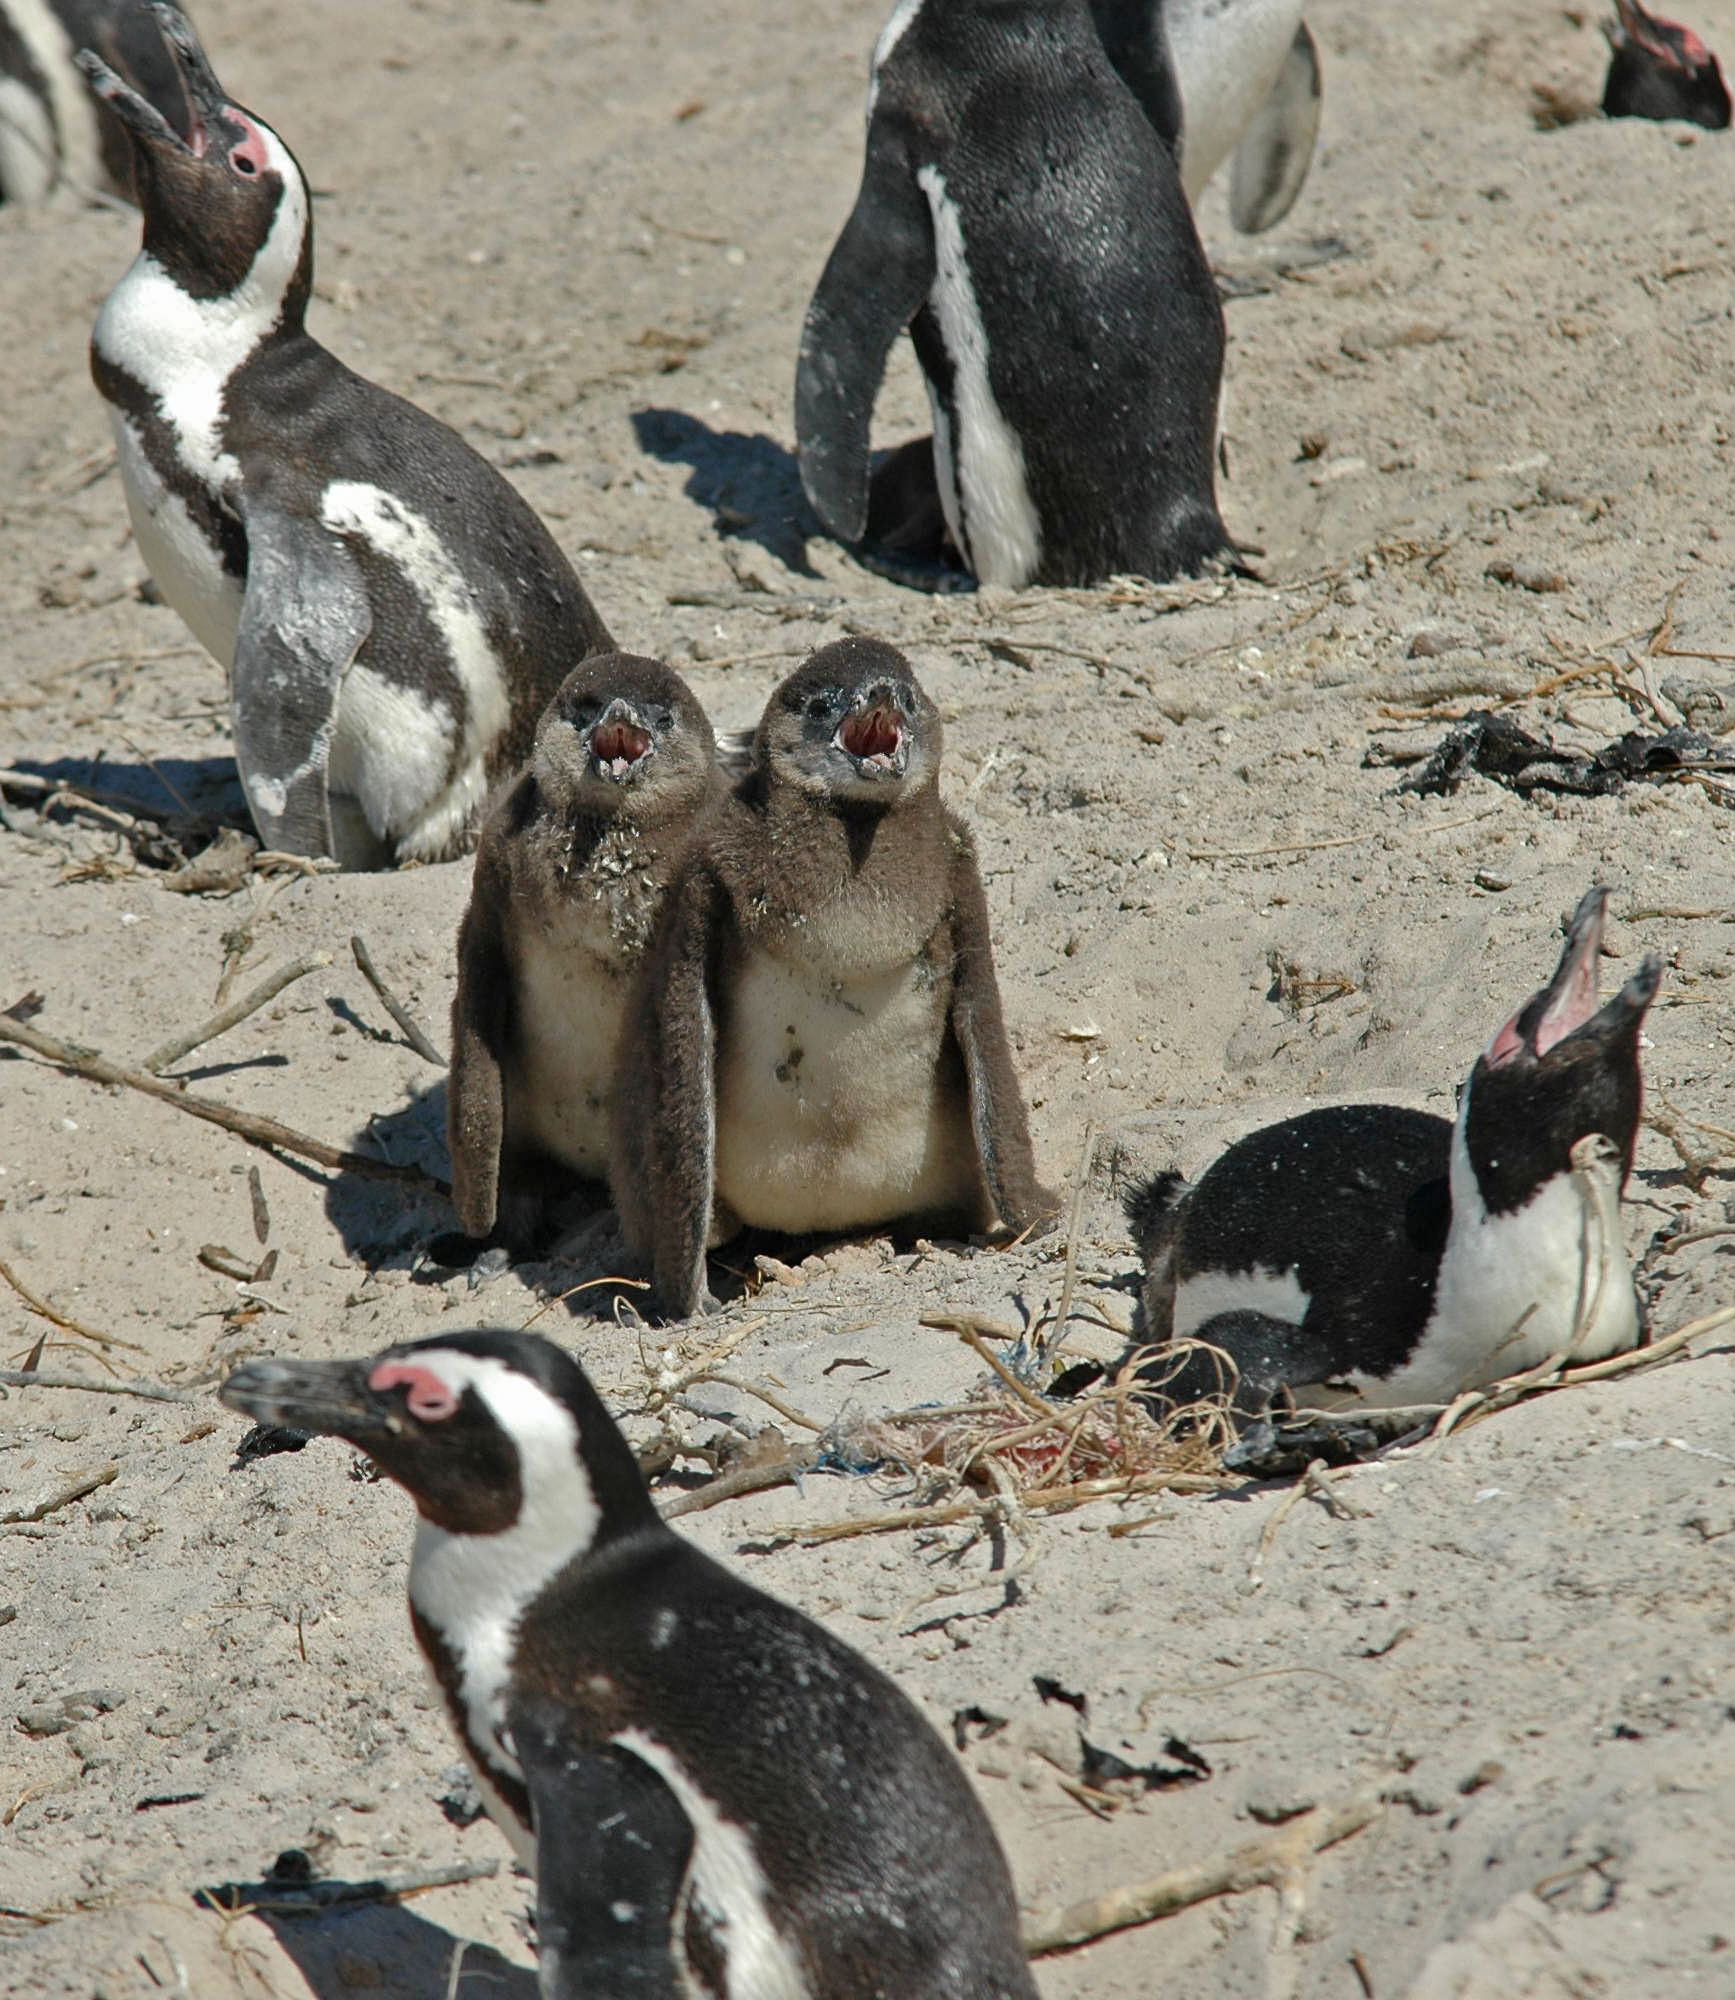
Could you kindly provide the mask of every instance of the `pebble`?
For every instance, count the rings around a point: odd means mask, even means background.
[[[65,1733],[76,1725],[112,1711],[125,1703],[128,1697],[124,1691],[98,1688],[67,1693],[21,1709],[17,1715],[18,1727],[28,1735],[44,1737]]]

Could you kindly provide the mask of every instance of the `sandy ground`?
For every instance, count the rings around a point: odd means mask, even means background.
[[[1077,1299],[1127,1325],[1135,1266],[1101,1158],[1200,1168],[1226,1138],[1313,1101],[1362,1096],[1446,1109],[1477,1049],[1554,964],[1561,916],[1593,880],[1612,885],[1611,986],[1654,949],[1669,965],[1645,1057],[1652,1108],[1733,1128],[1729,807],[1698,784],[1528,802],[1477,777],[1452,798],[1397,796],[1390,764],[1490,698],[1565,742],[1597,745],[1634,724],[1612,683],[1735,682],[1726,647],[1735,139],[1636,124],[1535,129],[1529,86],[1600,87],[1595,11],[1470,0],[1448,10],[1322,0],[1326,119],[1311,183],[1274,242],[1237,240],[1210,196],[1204,222],[1231,299],[1226,519],[1262,556],[1262,583],[923,599],[869,576],[805,529],[789,448],[794,342],[807,294],[853,195],[874,3],[311,1],[289,14],[206,0],[198,13],[225,82],[283,130],[321,191],[317,331],[348,360],[456,424],[544,512],[624,642],[681,663],[722,726],[750,723],[774,681],[821,641],[858,630],[904,645],[948,718],[947,786],[979,837],[1006,999],[1045,1175],[1070,1189],[1088,1152]],[[1372,1784],[1395,1793],[1381,1818],[1290,1884],[1210,1904],[1040,1967],[1045,1996],[1552,1996],[1735,1992],[1734,1360],[1713,1337],[1693,1360],[1513,1409],[1454,1441],[1366,1468],[1273,1527],[1285,1486],[1094,1507],[1010,1538],[957,1528],[803,1546],[781,1530],[892,1506],[897,1482],[821,1476],[694,1517],[690,1532],[891,1669],[941,1726],[974,1705],[1010,1722],[966,1754],[1033,1910],[1225,1849]],[[487,1823],[459,1831],[438,1806],[454,1755],[402,1615],[408,1508],[329,1445],[232,1469],[240,1425],[205,1393],[243,1355],[355,1353],[445,1326],[537,1323],[576,1347],[617,1409],[643,1403],[648,1367],[632,1334],[551,1298],[612,1266],[610,1235],[481,1288],[417,1267],[444,1203],[267,1154],[131,1092],[100,1089],[24,1057],[0,1059],[0,1256],[59,1311],[116,1339],[115,1367],[198,1392],[191,1407],[34,1388],[0,1409],[0,1547],[0,1982],[19,1996],[533,1995],[523,1883]],[[246,984],[310,949],[333,962],[171,1073],[196,1089],[354,1147],[444,1173],[442,1073],[406,1046],[349,960],[353,933],[442,1042],[466,866],[178,895],[118,837],[17,804],[0,845],[1,1005],[38,991],[41,1029],[133,1061],[212,1009],[227,952]],[[142,582],[84,353],[91,316],[136,244],[124,215],[0,213],[0,697],[7,762],[158,803],[237,806],[221,679]],[[981,1363],[920,1313],[963,1303],[1018,1322],[1058,1299],[1065,1233],[1007,1254],[852,1244],[732,1307],[705,1340],[755,1321],[730,1365],[814,1421],[956,1393]],[[1647,1274],[1658,1332],[1731,1299],[1730,1173],[1716,1133],[1688,1133],[1704,1171],[1647,1129],[1626,1216]],[[312,1923],[196,1913],[197,1885],[253,1879],[289,1847],[349,1882],[497,1859],[496,1877]],[[1090,1740],[1142,1764],[1176,1737],[1209,1769],[1095,1814],[1062,1787],[1078,1724],[1033,1691],[1040,1675],[1088,1697]],[[89,1346],[4,1291],[5,1361],[97,1372]],[[907,358],[881,405],[888,441],[922,419]],[[197,1253],[278,1261],[248,1296]],[[1735,53],[1735,5],[1694,0],[1706,39]],[[775,1414],[749,1393],[708,1388],[708,1405],[757,1426]],[[72,1728],[12,1716],[94,1689]],[[110,1483],[29,1519],[68,1485],[112,1466]]]

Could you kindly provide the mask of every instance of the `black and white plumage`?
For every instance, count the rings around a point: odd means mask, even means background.
[[[1615,0],[1616,18],[1603,26],[1612,52],[1601,105],[1605,114],[1663,121],[1680,119],[1718,131],[1731,124],[1732,100],[1717,57],[1694,31],[1650,12],[1637,0]]]
[[[124,125],[92,87],[75,60],[80,49],[92,49],[184,134],[191,130],[191,116],[180,73],[153,13],[138,0],[0,0],[0,202],[38,203],[62,189],[76,196],[133,195],[132,148]]]
[[[1654,956],[1599,1010],[1596,979],[1607,891],[1597,887],[1580,900],[1556,974],[1498,1033],[1472,1069],[1454,1122],[1396,1106],[1372,1105],[1325,1108],[1256,1132],[1233,1145],[1192,1188],[1165,1174],[1130,1193],[1126,1208],[1147,1272],[1143,1297],[1149,1340],[1195,1339],[1228,1354],[1237,1368],[1236,1407],[1255,1415],[1281,1390],[1331,1388],[1373,1407],[1435,1402],[1569,1350],[1576,1360],[1596,1359],[1634,1344],[1641,1326],[1620,1228],[1619,1197],[1631,1164],[1641,1104],[1639,1033],[1662,972]],[[1215,1357],[1196,1351],[1155,1365],[1171,1401],[1213,1393],[1221,1380]]]
[[[1108,59],[1085,0],[901,0],[874,51],[864,172],[858,198],[809,304],[796,378],[796,433],[803,486],[823,526],[845,542],[859,543],[870,524],[869,421],[890,348],[908,326],[926,380],[934,421],[932,474],[952,547],[980,583],[1086,584],[1120,571],[1169,578],[1232,555],[1212,483],[1224,341],[1221,307],[1170,152]],[[880,541],[907,550],[897,523],[875,520]]]
[[[1089,0],[1108,54],[1177,158],[1184,190],[1194,203],[1226,159],[1231,159],[1230,214],[1236,228],[1250,234],[1269,230],[1289,212],[1308,174],[1320,121],[1321,83],[1318,50],[1302,16],[1302,0]]]
[[[575,1360],[534,1335],[477,1332],[435,1336],[358,1362],[257,1361],[234,1372],[222,1400],[259,1420],[347,1438],[410,1492],[419,1512],[409,1583],[412,1622],[489,1810],[537,1882],[541,1992],[550,2000],[606,1995],[705,2000],[1034,2000],[1009,1874],[988,1820],[955,1759],[892,1681],[810,1619],[760,1592],[678,1537],[656,1514],[628,1446]]]
[[[132,132],[144,226],[142,251],[100,310],[92,342],[92,376],[110,408],[135,538],[164,596],[230,675],[236,754],[252,814],[266,845],[361,866],[450,856],[468,846],[488,786],[527,751],[537,715],[572,666],[612,642],[568,563],[520,495],[445,425],[349,371],[304,329],[312,276],[312,229],[306,181],[289,150],[270,128],[228,99],[180,11],[160,0],[154,11],[179,65],[194,117],[187,140],[93,54],[80,62]]]

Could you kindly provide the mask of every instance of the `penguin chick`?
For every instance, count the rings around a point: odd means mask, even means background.
[[[999,1223],[1023,1232],[1052,1219],[1055,1197],[1037,1184],[1021,1095],[1001,1015],[984,894],[969,833],[938,797],[941,722],[902,655],[884,643],[854,637],[825,646],[774,691],[757,730],[754,770],[696,837],[669,898],[622,1029],[610,1179],[627,1242],[650,1262],[655,1309],[677,1320],[709,1306],[704,1253],[742,1224],[790,1233],[863,1229],[917,1216],[978,1232]]]
[[[1170,152],[1109,60],[1085,0],[900,0],[874,51],[864,171],[856,203],[819,280],[804,325],[796,383],[796,429],[802,486],[826,531],[859,544],[872,519],[881,545],[901,559],[943,551],[916,549],[870,486],[869,435],[874,402],[894,339],[909,327],[934,416],[932,472],[950,544],[979,583],[1085,585],[1123,571],[1165,580],[1235,554],[1217,509],[1212,477],[1225,339],[1222,310]],[[900,454],[890,475],[901,484],[916,467]],[[933,511],[919,496],[909,510],[924,519]]]
[[[523,1334],[462,1332],[392,1347],[370,1361],[256,1360],[228,1377],[221,1400],[257,1420],[346,1438],[409,1491],[419,1515],[409,1573],[411,1621],[488,1809],[536,1882],[541,1993],[549,2000],[634,1994],[657,2000],[1035,2000],[1005,1858],[963,1771],[915,1706],[885,1675],[801,1613],[762,1593],[677,1536],[657,1515],[628,1446],[578,1364],[549,1342]]]
[[[1230,214],[1236,229],[1251,235],[1273,228],[1293,206],[1311,166],[1322,106],[1318,49],[1302,15],[1302,0],[1089,0],[1106,51],[1176,160],[1188,200],[1195,203],[1226,158],[1231,158]]]
[[[1237,1412],[1256,1417],[1282,1389],[1340,1391],[1369,1408],[1441,1401],[1564,1352],[1584,1362],[1633,1346],[1641,1324],[1620,1228],[1619,1197],[1632,1161],[1641,1104],[1639,1030],[1660,982],[1661,960],[1652,958],[1599,1010],[1596,979],[1608,891],[1595,887],[1579,902],[1555,976],[1503,1026],[1473,1067],[1454,1121],[1390,1105],[1333,1106],[1267,1127],[1237,1142],[1190,1189],[1168,1174],[1130,1192],[1125,1206],[1147,1274],[1143,1297],[1148,1340],[1201,1342],[1233,1361]],[[1152,1362],[1165,1400],[1178,1405],[1217,1393],[1223,1382],[1217,1355],[1197,1350]]]
[[[1718,59],[1694,31],[1649,13],[1639,0],[1616,0],[1616,18],[1603,26],[1612,53],[1601,106],[1605,114],[1663,121],[1681,119],[1718,131],[1731,123],[1731,98]]]
[[[563,555],[518,493],[445,425],[347,370],[304,329],[312,276],[312,228],[306,180],[276,132],[228,99],[179,9],[159,0],[153,11],[175,56],[193,113],[190,139],[88,50],[79,63],[131,131],[144,226],[142,251],[100,310],[92,342],[92,376],[109,407],[136,541],[165,598],[229,674],[236,754],[250,809],[265,846],[366,866],[446,858],[469,847],[485,791],[527,752],[536,718],[570,667],[613,643]]]
[[[31,204],[46,200],[59,189],[88,198],[116,195],[132,199],[132,148],[123,124],[93,90],[75,61],[79,49],[93,48],[182,134],[191,131],[191,117],[177,68],[153,15],[139,0],[0,0],[0,203]]]
[[[573,670],[543,714],[528,764],[491,807],[478,843],[471,900],[459,932],[448,1116],[454,1202],[462,1228],[474,1238],[498,1235],[518,1256],[535,1253],[547,1202],[568,1178],[604,1181],[615,1045],[633,972],[648,946],[658,908],[696,823],[721,787],[711,726],[697,700],[675,670],[648,658],[606,653]]]

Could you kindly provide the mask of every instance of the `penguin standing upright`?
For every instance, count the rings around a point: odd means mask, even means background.
[[[655,1309],[678,1320],[707,1307],[705,1252],[743,1224],[790,1233],[850,1230],[917,1218],[966,1230],[1039,1230],[1058,1205],[1037,1180],[1022,1097],[1001,1013],[986,903],[971,837],[938,796],[941,720],[901,654],[882,642],[852,637],[823,647],[773,691],[756,735],[754,769],[699,830],[671,890],[625,1017],[617,1063],[610,1179],[627,1244],[650,1262]]]
[[[391,1348],[369,1361],[256,1360],[229,1376],[221,1399],[258,1420],[346,1438],[408,1490],[420,1513],[408,1579],[412,1623],[489,1811],[536,1880],[540,1989],[546,2000],[633,1995],[680,2000],[1035,2000],[1004,1856],[962,1769],[912,1703],[888,1678],[814,1622],[751,1586],[681,1539],[658,1518],[628,1446],[576,1361],[535,1335],[454,1333]]]
[[[572,1178],[600,1185],[606,1178],[615,1046],[634,971],[649,946],[660,903],[696,825],[721,788],[711,727],[702,707],[676,671],[652,659],[608,653],[575,668],[541,717],[530,760],[497,797],[479,837],[470,904],[460,928],[448,1108],[454,1206],[472,1239],[497,1235],[517,1256],[536,1253],[551,1206]]]
[[[132,195],[132,148],[123,123],[93,91],[75,59],[79,50],[92,48],[185,136],[192,126],[181,77],[153,13],[138,0],[0,0],[0,202],[36,203],[60,188],[82,195]]]
[[[1231,158],[1230,216],[1236,227],[1249,235],[1270,229],[1289,212],[1308,174],[1319,126],[1321,85],[1318,49],[1302,16],[1302,0],[1090,0],[1092,12],[1111,60],[1175,154],[1185,192],[1194,203],[1227,157]]]
[[[934,416],[931,473],[952,545],[980,583],[1084,585],[1121,571],[1168,579],[1234,553],[1216,506],[1212,473],[1225,338],[1219,300],[1170,151],[1110,63],[1085,0],[901,0],[874,50],[864,171],[858,198],[809,304],[796,378],[796,429],[802,484],[823,526],[845,542],[859,542],[870,526],[869,432],[873,405],[893,340],[909,326]],[[900,524],[873,508],[874,536],[901,549]]]
[[[1632,1162],[1641,1102],[1639,1032],[1662,975],[1654,956],[1599,1010],[1596,979],[1608,891],[1595,887],[1579,901],[1555,976],[1505,1024],[1473,1066],[1454,1121],[1390,1105],[1332,1106],[1262,1129],[1237,1142],[1190,1188],[1168,1173],[1131,1191],[1126,1208],[1147,1272],[1143,1298],[1148,1340],[1205,1342],[1235,1362],[1237,1409],[1257,1415],[1280,1390],[1330,1388],[1374,1408],[1443,1400],[1566,1351],[1587,1362],[1633,1345],[1641,1324],[1620,1228],[1619,1196]],[[1169,1401],[1192,1401],[1219,1386],[1215,1359],[1196,1350],[1180,1361],[1157,1359]]]
[[[92,342],[92,376],[110,408],[135,538],[164,596],[230,674],[235,750],[250,809],[266,845],[361,866],[445,858],[467,847],[488,786],[528,750],[537,715],[573,665],[613,643],[570,566],[523,499],[446,425],[349,371],[304,329],[313,275],[308,189],[298,164],[275,132],[228,99],[179,9],[159,0],[154,11],[174,52],[193,113],[189,139],[90,52],[80,62],[133,135],[144,246],[99,313]]]

